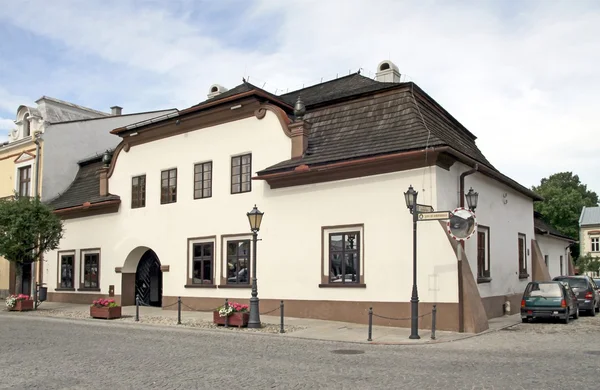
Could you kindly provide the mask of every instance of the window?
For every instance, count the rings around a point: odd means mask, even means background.
[[[83,280],[81,284],[82,288],[91,289],[99,289],[99,265],[100,257],[99,253],[85,253],[83,257]]]
[[[561,254],[560,259],[560,275],[561,275],[565,274],[563,272],[563,257]]]
[[[528,277],[527,268],[526,242],[526,235],[519,233],[518,236],[518,250],[519,272],[519,278],[523,279]]]
[[[477,226],[477,277],[479,282],[484,282],[489,281],[490,275],[490,247],[489,228],[481,225]]]
[[[173,169],[167,170],[161,172],[161,204],[175,203],[177,200],[177,168]]]
[[[250,280],[249,270],[250,254],[250,240],[240,240],[236,241],[227,241],[227,284],[249,284]]]
[[[210,242],[211,243],[193,243],[193,249],[192,284],[212,284],[213,282],[214,247],[214,243]]]
[[[249,192],[251,192],[251,154],[246,154],[244,155],[232,157],[231,172],[231,194]]]
[[[208,198],[212,196],[212,162],[206,162],[204,163],[195,164],[194,169],[194,199]]]
[[[31,182],[31,166],[27,166],[18,169],[18,192],[19,196],[30,196]]]
[[[600,252],[600,237],[592,237],[591,240],[591,252]]]
[[[68,255],[61,255],[60,260],[60,275],[59,273],[60,282],[59,287],[65,289],[74,289],[74,257],[73,253]]]
[[[132,178],[132,193],[131,208],[138,208],[145,207],[146,193],[146,175],[141,175]]]
[[[359,271],[360,259],[359,245],[360,239],[360,232],[347,232],[342,233],[329,233],[329,264],[330,268],[329,283],[349,283],[351,284],[360,283],[360,275]]]

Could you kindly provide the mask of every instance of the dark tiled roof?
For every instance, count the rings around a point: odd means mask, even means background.
[[[269,173],[293,168],[301,164],[316,165],[351,159],[419,149],[429,147],[447,145],[489,167],[495,169],[474,143],[475,137],[448,115],[439,112],[442,110],[416,87],[412,83],[396,84],[397,92],[363,99],[351,100],[344,104],[325,106],[308,111],[304,118],[311,124],[308,146],[304,158],[284,161],[263,170],[259,174]]]
[[[74,180],[64,193],[52,200],[48,202],[49,206],[56,210],[79,206],[83,205],[85,202],[96,203],[113,200],[118,200],[121,198],[115,195],[99,196],[100,186],[100,181],[97,171],[102,167],[101,156],[86,161],[80,162],[80,167]]]
[[[547,233],[554,236],[568,240],[574,241],[574,239],[568,236],[563,234],[550,224],[545,221],[543,216],[538,212],[534,212],[534,227],[536,231],[543,234]]]

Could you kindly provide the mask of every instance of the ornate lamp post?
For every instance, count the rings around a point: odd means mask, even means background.
[[[257,281],[256,274],[257,268],[256,264],[257,244],[257,236],[264,213],[259,211],[256,206],[249,212],[247,214],[253,236],[252,274],[252,288],[250,302],[250,312],[248,324],[248,328],[260,328],[261,326],[259,307],[259,301],[257,289]]]
[[[478,203],[478,193],[474,191],[472,187],[471,187],[468,192],[465,196],[467,203],[468,206],[471,211],[475,211],[476,208]]]
[[[417,286],[417,231],[418,213],[416,208],[418,191],[417,193],[410,184],[408,191],[404,193],[406,205],[413,217],[413,282],[411,300],[411,333],[408,339],[420,339],[418,332],[418,306],[419,302]]]

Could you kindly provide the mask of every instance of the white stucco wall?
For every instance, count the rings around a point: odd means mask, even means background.
[[[478,284],[480,294],[482,298],[509,294],[522,293],[531,277],[519,280],[518,245],[518,233],[526,234],[526,244],[527,266],[528,272],[531,276],[531,240],[534,236],[533,219],[533,201],[499,182],[489,178],[480,173],[475,173],[465,177],[465,194],[471,186],[479,195],[477,208],[475,212],[478,224],[489,227],[490,241],[490,270],[491,282]],[[455,163],[449,171],[437,167],[437,189],[439,210],[451,210],[458,205],[459,191],[459,174],[472,169],[461,163]],[[465,248],[471,270],[476,278],[477,272],[477,243],[475,234],[471,239],[466,241]]]
[[[568,257],[569,249],[568,251],[569,242],[564,240],[545,235],[536,234],[536,239],[537,241],[543,256],[548,256],[548,268],[551,278],[562,275],[568,274]],[[561,271],[560,256],[563,259],[562,272]]]
[[[78,169],[77,162],[88,157],[92,157],[96,154],[102,154],[105,150],[115,148],[122,139],[110,133],[112,129],[160,116],[173,111],[173,109],[155,112],[107,117],[105,118],[63,123],[48,126],[43,134],[44,148],[42,155],[43,162],[42,185],[42,201],[51,200],[66,190],[75,177]]]
[[[116,294],[121,294],[121,275],[114,272],[114,267],[122,267],[128,254],[137,247],[144,246],[154,250],[163,265],[170,265],[170,271],[163,274],[163,295],[232,298],[249,298],[250,289],[186,289],[187,239],[193,237],[216,236],[216,281],[223,272],[222,235],[240,234],[250,236],[246,213],[256,204],[265,214],[259,236],[258,251],[259,294],[261,298],[283,299],[373,301],[410,301],[412,282],[412,217],[406,208],[403,193],[411,183],[421,192],[419,202],[433,202],[435,198],[435,167],[333,182],[278,189],[272,190],[264,181],[253,181],[252,193],[230,195],[230,167],[232,155],[252,152],[252,172],[289,158],[291,141],[283,132],[275,115],[268,111],[264,119],[249,118],[132,147],[128,153],[121,152],[109,184],[109,192],[121,195],[121,210],[116,214],[69,220],[65,221],[66,232],[60,250],[102,247],[101,278],[102,293],[108,293],[108,285],[114,285]],[[443,229],[437,222],[418,223],[418,274],[419,294],[421,302],[457,302],[457,281],[456,258]],[[321,281],[321,244],[322,226],[364,224],[362,242],[365,254],[361,262],[367,288],[318,288]],[[193,200],[193,164],[213,160],[213,196],[207,199]],[[174,167],[178,169],[178,198],[175,204],[160,205],[160,171]],[[147,182],[146,208],[131,209],[131,177],[145,173]],[[46,273],[50,291],[54,290],[57,277],[56,251],[47,256]],[[80,260],[78,251],[76,274],[80,272]]]

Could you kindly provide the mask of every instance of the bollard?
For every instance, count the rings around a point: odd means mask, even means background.
[[[280,302],[280,333],[285,333],[284,326],[284,302],[282,299]]]
[[[139,296],[140,295],[136,294],[136,304],[135,321],[138,322],[139,322]]]
[[[229,323],[228,318],[229,317],[228,314],[225,318],[225,323],[224,327],[227,328],[228,328],[228,321]],[[225,301],[225,309],[228,309],[228,298],[226,298]]]
[[[372,307],[370,307],[368,313],[368,337],[367,341],[372,341],[372,324],[373,312]]]
[[[435,333],[436,327],[436,318],[437,308],[435,304],[434,303],[432,310],[432,326],[431,339],[434,340],[436,339]]]
[[[178,297],[177,304],[178,302],[178,319],[177,324],[180,325],[181,325],[181,297]]]

